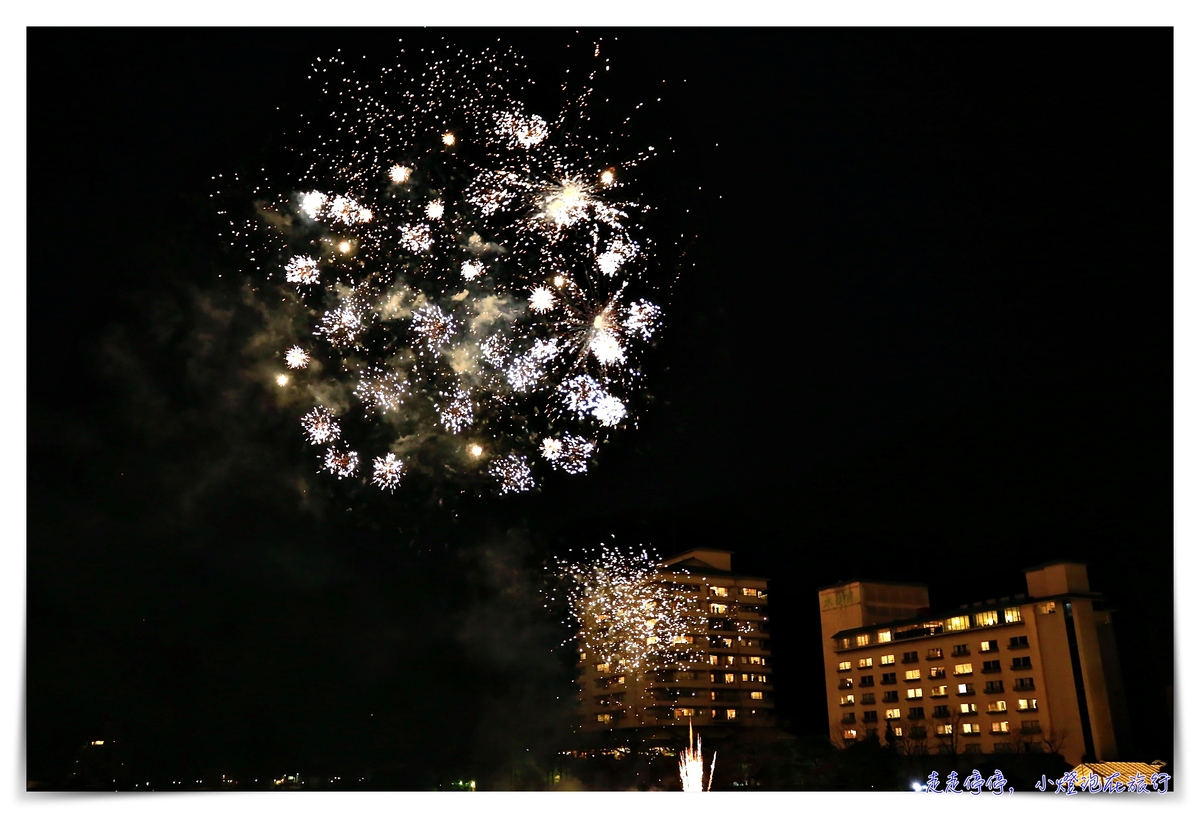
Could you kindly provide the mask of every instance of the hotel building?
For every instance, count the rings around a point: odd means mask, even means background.
[[[1118,739],[1127,736],[1127,718],[1110,614],[1101,595],[1090,590],[1085,564],[1062,561],[1026,569],[1027,594],[988,600],[932,615],[925,585],[882,581],[854,580],[819,589],[830,735],[838,745],[859,740],[890,741],[907,753],[991,753],[1056,751],[1073,765],[1083,760],[1118,759]]]
[[[578,666],[581,722],[584,732],[611,731],[628,738],[636,731],[649,737],[657,728],[692,725],[724,733],[741,727],[774,727],[767,580],[732,572],[731,552],[714,549],[692,549],[663,561],[659,580],[696,606],[701,628],[685,637],[695,649],[691,660],[636,674],[622,667],[598,663],[581,649]]]

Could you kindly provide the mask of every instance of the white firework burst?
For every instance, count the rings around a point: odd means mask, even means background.
[[[589,350],[595,357],[600,364],[606,366],[610,365],[623,364],[626,360],[625,352],[617,336],[613,331],[605,329],[597,331],[593,334],[588,346]]]
[[[431,352],[436,352],[449,341],[457,329],[453,318],[436,305],[427,304],[415,312],[412,319],[412,330],[422,341],[425,347]]]
[[[528,304],[531,310],[536,313],[544,313],[550,311],[554,306],[556,302],[556,297],[550,288],[544,286],[540,286],[535,288],[531,291]]]
[[[310,360],[310,356],[304,349],[298,346],[294,346],[285,351],[285,363],[291,369],[303,369],[307,367]]]
[[[479,277],[484,272],[484,266],[481,262],[475,261],[466,261],[462,263],[460,270],[463,279],[467,281],[471,281]]]
[[[427,224],[412,224],[400,226],[400,244],[411,253],[424,253],[432,247],[433,241],[432,232]]]
[[[389,452],[385,457],[375,458],[373,462],[373,472],[372,483],[383,489],[394,491],[399,485],[405,471],[405,464],[393,454]]]
[[[610,394],[597,401],[590,413],[604,426],[615,427],[626,417],[626,407],[620,399]]]
[[[497,122],[496,133],[512,146],[528,149],[544,141],[549,134],[549,127],[547,123],[542,117],[535,115],[527,117],[509,112],[505,112],[496,115]]]
[[[554,467],[570,474],[581,474],[587,472],[588,462],[595,448],[594,444],[584,438],[568,433],[563,434],[561,439],[549,438],[543,439],[541,448],[543,457],[552,463]]]
[[[402,184],[408,182],[411,176],[412,168],[398,164],[394,164],[389,170],[389,177],[391,181],[397,184]]]
[[[438,199],[428,203],[425,208],[425,212],[428,218],[437,220],[442,218],[445,210],[442,200]]]
[[[340,437],[341,431],[339,422],[329,410],[322,406],[317,406],[302,417],[301,424],[310,442],[314,444],[322,444],[331,442]]]
[[[499,482],[498,490],[500,494],[523,492],[530,490],[536,485],[526,457],[515,454],[509,454],[493,461],[488,468],[488,473]]]
[[[310,256],[295,256],[285,264],[285,275],[287,282],[299,285],[313,285],[319,283],[319,277],[318,262]]]
[[[448,431],[457,434],[471,425],[474,419],[474,411],[469,391],[460,387],[451,392],[440,395],[440,400],[434,404],[435,408],[439,415],[441,425]]]
[[[354,451],[345,451],[332,447],[326,452],[324,459],[324,468],[341,479],[352,476],[357,472],[359,461],[359,454]]]
[[[660,322],[661,310],[655,304],[643,299],[633,303],[628,307],[623,325],[625,331],[629,334],[640,338],[645,341],[649,340]]]

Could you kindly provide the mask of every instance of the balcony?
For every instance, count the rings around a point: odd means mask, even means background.
[[[989,731],[991,735],[1008,735],[1009,731],[1005,729],[999,730],[993,729]]]
[[[1042,729],[1040,725],[1036,725],[1034,726],[1023,726],[1019,729],[1021,734],[1029,735],[1040,734],[1042,733]]]
[[[929,660],[938,660],[943,658],[943,654],[941,649],[932,649],[927,652],[926,659]]]
[[[840,702],[839,707],[853,707],[856,703],[853,700]]]
[[[1016,710],[1023,713],[1030,712],[1038,712],[1038,706],[1032,706],[1030,707],[1018,707]]]
[[[976,691],[972,688],[964,691],[960,691],[956,692],[956,696],[972,696],[976,695]]]
[[[946,674],[944,670],[931,670],[929,674],[929,679],[945,678]]]
[[[1021,683],[1023,682],[1017,682],[1013,687],[1013,691],[1022,691],[1033,690],[1036,688],[1032,682]]]
[[[998,664],[995,666],[989,666],[986,662],[981,671],[982,673],[987,674],[997,673],[1002,672],[1002,668]]]
[[[944,692],[940,693],[931,693],[929,698],[944,698],[948,697],[948,693]]]

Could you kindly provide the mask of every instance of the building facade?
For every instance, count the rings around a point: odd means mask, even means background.
[[[713,549],[692,549],[662,562],[659,579],[675,593],[682,594],[695,609],[700,626],[685,637],[692,650],[690,659],[636,673],[619,665],[598,663],[581,649],[578,663],[581,725],[584,732],[619,731],[622,736],[632,735],[629,730],[651,735],[663,727],[695,725],[702,728],[774,727],[767,579],[732,573],[731,552]]]
[[[935,615],[931,614],[926,585],[856,580],[819,589],[829,724],[834,743],[873,740],[890,742],[907,753],[953,753],[1060,752],[1069,763],[1118,757],[1118,736],[1127,736],[1127,718],[1110,614],[1101,595],[1091,591],[1084,563],[1054,562],[1025,570],[1028,593],[970,604]]]

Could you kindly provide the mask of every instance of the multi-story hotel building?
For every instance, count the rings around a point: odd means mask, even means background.
[[[581,650],[579,663],[580,711],[583,731],[620,731],[622,736],[633,735],[627,731],[693,723],[711,733],[713,728],[774,727],[772,694],[767,579],[732,573],[731,552],[714,549],[692,549],[663,561],[659,580],[694,604],[700,628],[685,637],[693,650],[691,660],[637,673],[623,667],[600,663]]]
[[[1084,760],[1117,759],[1118,734],[1125,740],[1127,720],[1110,614],[1101,595],[1090,590],[1084,563],[1053,562],[1025,570],[1028,593],[979,602],[932,615],[926,585],[857,580],[819,589],[830,732],[836,744],[867,739],[894,742],[907,752],[955,753],[1057,751],[1072,765]]]

